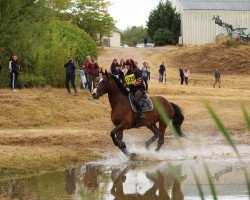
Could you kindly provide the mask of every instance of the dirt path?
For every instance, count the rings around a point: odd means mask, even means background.
[[[119,62],[122,58],[123,59],[125,60],[130,58],[136,60],[139,64],[141,66],[143,62],[147,61],[151,61],[150,56],[155,56],[164,52],[168,52],[173,51],[178,49],[178,47],[172,46],[167,46],[167,47],[147,48],[106,48],[101,50],[100,53],[101,53],[97,61],[101,64],[99,65],[103,67],[108,70],[109,70],[110,66],[112,62],[115,57]],[[162,61],[157,61],[159,62],[154,62],[150,64],[156,65],[160,65]]]
[[[104,153],[116,154],[118,151],[110,139],[110,132],[113,126],[110,120],[110,108],[107,97],[105,95],[99,100],[93,100],[88,91],[80,91],[80,96],[68,96],[65,89],[54,89],[49,87],[40,89],[26,89],[20,90],[15,93],[7,89],[0,90],[0,160],[0,177],[16,174],[38,173],[42,171],[62,169],[74,163],[81,163],[95,159]],[[167,83],[161,84],[157,82],[159,62],[166,61],[170,51],[178,51],[177,47],[164,47],[162,48],[110,48],[102,50],[98,60],[101,66],[108,70],[113,59],[130,58],[136,59],[140,63],[147,61],[151,64],[153,80],[149,84],[149,95],[161,95],[181,106],[184,110],[185,120],[183,127],[184,132],[188,134],[188,139],[182,142],[189,146],[198,144],[206,149],[206,144],[212,145],[225,144],[224,139],[219,135],[218,130],[204,105],[205,99],[214,108],[238,145],[250,144],[250,138],[248,134],[241,110],[242,104],[250,114],[250,77],[238,76],[223,76],[223,88],[212,88],[213,78],[209,75],[191,74],[190,85],[186,86],[179,85],[178,69],[167,65]],[[125,131],[125,140],[131,145],[131,139],[138,144],[142,144],[152,134],[147,130],[143,128]],[[167,129],[164,149],[171,149],[175,144],[174,139]],[[131,136],[137,136],[135,141]]]

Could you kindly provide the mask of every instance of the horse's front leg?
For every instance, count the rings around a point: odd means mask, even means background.
[[[127,156],[134,156],[134,154],[129,153],[127,149],[126,148],[126,144],[122,141],[123,135],[124,126],[122,123],[117,126],[111,131],[111,135],[110,135],[112,139],[115,146],[119,146],[117,147]]]
[[[146,149],[149,149],[150,145],[159,137],[159,130],[156,125],[157,124],[150,124],[152,125],[148,125],[147,128],[151,130],[154,134],[155,135],[151,137],[146,141],[145,146]]]
[[[118,146],[120,148],[126,148],[126,146],[124,142],[122,142],[122,138],[123,137],[119,136],[119,133],[122,133],[124,129],[123,126],[123,124],[121,123],[112,130],[110,135],[115,146]],[[117,136],[118,135],[118,138]]]

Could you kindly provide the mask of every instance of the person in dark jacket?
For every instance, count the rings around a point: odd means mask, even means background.
[[[2,70],[2,63],[0,58],[0,73]]]
[[[13,91],[16,91],[16,86],[17,80],[20,70],[20,65],[18,64],[17,57],[16,55],[12,55],[10,59],[9,66],[11,81],[10,85]]]
[[[135,106],[138,111],[139,117],[141,119],[145,118],[145,116],[143,112],[142,113],[142,108],[139,103],[140,98],[145,94],[145,88],[143,82],[142,75],[138,68],[136,68],[135,63],[132,59],[127,59],[125,63],[126,66],[128,71],[127,72],[125,76],[125,79],[126,85],[134,96],[134,102],[133,102]],[[137,119],[137,123],[138,125],[138,121]]]
[[[68,61],[64,66],[66,69],[66,77],[65,81],[67,90],[70,95],[71,92],[70,91],[69,82],[71,81],[72,86],[75,92],[75,95],[78,95],[76,87],[76,83],[75,79],[76,75],[76,67],[72,58],[70,57]]]
[[[221,84],[220,86],[221,80],[221,75],[218,69],[216,67],[214,75],[215,81],[213,87],[214,88],[218,82],[218,84],[220,89]]]
[[[112,63],[110,68],[111,74],[116,75],[120,74],[119,73],[119,67],[120,67],[118,63],[117,59],[114,59]]]
[[[184,73],[183,68],[179,68],[179,73],[181,80],[181,85],[183,85],[184,79]]]
[[[164,63],[163,61],[161,65],[160,64],[159,73],[159,82],[163,82],[163,76],[166,70]]]
[[[122,71],[122,68],[118,63],[117,59],[114,59],[111,65],[110,71],[111,69],[111,74],[115,75],[116,77],[117,75],[117,79],[118,77],[120,81],[124,83],[124,75]]]

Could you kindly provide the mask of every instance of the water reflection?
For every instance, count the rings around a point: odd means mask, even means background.
[[[66,169],[65,172],[66,182],[65,187],[65,191],[70,195],[74,194],[76,189],[76,183],[75,170],[77,169],[73,168],[71,169]]]
[[[154,184],[150,187],[149,187],[145,193],[141,194],[137,192],[132,194],[125,194],[123,185],[126,181],[126,175],[128,172],[130,168],[126,167],[123,171],[119,173],[117,179],[113,180],[113,185],[111,190],[111,194],[115,197],[115,200],[148,200],[152,199],[157,200],[183,200],[184,196],[181,190],[181,185],[180,183],[172,174],[168,173],[164,173],[157,169],[156,171],[152,172],[146,172],[146,177]],[[170,198],[170,194],[168,194],[168,190],[171,190],[171,194],[172,198]],[[184,180],[184,175],[182,178],[181,176],[181,181]],[[178,170],[178,173],[180,173],[180,170]]]
[[[58,172],[20,179],[12,179],[4,181],[0,181],[0,198],[20,200],[24,199],[31,200],[51,200],[55,199],[66,200],[185,200],[196,200],[200,199],[198,193],[192,173],[190,162],[182,162],[169,165],[169,163],[163,162],[156,163],[152,162],[130,162],[120,165],[112,165],[112,161],[108,164],[89,163],[79,168],[66,169],[64,172]],[[219,195],[219,199],[248,199],[244,176],[240,167],[241,166],[224,163],[214,161],[209,164],[209,168],[216,185],[216,189]],[[196,171],[200,181],[202,188],[207,199],[211,199],[211,196],[205,171],[203,167],[200,163],[196,162],[192,166]]]
[[[88,164],[83,167],[85,168],[82,168],[82,173],[84,174],[83,177],[83,183],[86,188],[87,186],[88,191],[93,192],[97,191],[99,186],[98,179],[98,171],[99,171],[98,167],[93,165],[94,164]]]

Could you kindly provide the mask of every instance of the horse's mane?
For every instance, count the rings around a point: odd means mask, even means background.
[[[118,88],[124,95],[128,96],[129,94],[129,92],[120,80],[115,76],[111,74],[109,74],[109,77],[113,78]]]

